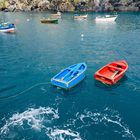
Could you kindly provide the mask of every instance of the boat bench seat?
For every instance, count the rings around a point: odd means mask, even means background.
[[[112,80],[112,79],[104,75],[99,73],[100,72],[96,72],[96,74],[100,77],[107,79]]]
[[[114,66],[108,65],[108,67],[113,68],[117,70],[122,71],[124,69],[120,68]]]
[[[112,78],[110,78],[104,75],[100,75],[100,77],[107,79],[112,80]]]

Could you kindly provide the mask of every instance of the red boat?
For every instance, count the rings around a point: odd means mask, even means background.
[[[97,80],[105,84],[112,85],[116,83],[123,77],[125,73],[128,68],[128,65],[126,61],[124,60],[119,60],[121,61],[116,61],[108,64],[103,67],[96,72],[94,76],[96,80]]]

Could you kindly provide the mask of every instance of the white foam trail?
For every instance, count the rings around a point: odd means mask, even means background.
[[[110,128],[114,128],[111,131],[120,135],[125,138],[137,140],[133,133],[129,128],[123,121],[118,112],[108,108],[106,108],[102,111],[101,112],[97,111],[90,111],[85,109],[82,114],[78,112],[73,118],[68,119],[64,124],[51,127],[47,124],[49,124],[55,120],[59,119],[59,115],[58,110],[50,107],[40,107],[38,108],[30,108],[25,111],[21,113],[16,113],[11,116],[7,121],[6,119],[5,125],[1,128],[0,129],[0,136],[4,137],[3,138],[3,139],[8,138],[16,138],[17,135],[15,130],[21,128],[21,131],[27,128],[36,130],[40,132],[44,132],[45,131],[46,136],[51,140],[82,140],[81,134],[80,133],[83,129],[96,125],[104,125],[106,129]],[[62,99],[58,97],[55,101],[61,101]],[[85,138],[82,139],[86,139],[86,136]]]
[[[46,122],[50,123],[52,120],[60,118],[59,117],[58,112],[59,111],[49,107],[48,108],[42,107],[40,107],[36,109],[34,108],[30,108],[22,113],[19,113],[13,114],[13,116],[7,120],[6,121],[5,125],[0,129],[0,133],[1,135],[6,134],[8,134],[9,131],[15,127],[23,127],[24,129],[24,124],[28,125],[30,128],[35,129],[40,131],[42,127],[43,128],[44,127],[43,123]]]
[[[65,129],[67,130],[55,128],[54,129],[50,128],[47,128],[47,132],[46,133],[51,140],[67,140],[65,139],[70,140],[82,140],[79,133],[75,131],[73,131],[70,129]]]
[[[119,127],[121,129],[121,133],[122,137],[133,138],[135,140],[137,139],[134,135],[133,133],[126,124],[124,124],[121,118],[118,113],[118,112],[112,110],[108,108],[107,108],[102,112],[93,112],[85,110],[83,114],[77,113],[76,116],[83,124],[82,126],[78,127],[78,129],[82,129],[82,128],[90,126],[94,124],[104,124],[106,126],[110,126],[110,122],[112,127],[112,125]],[[114,131],[114,132],[119,133],[120,133],[119,131],[115,130]]]

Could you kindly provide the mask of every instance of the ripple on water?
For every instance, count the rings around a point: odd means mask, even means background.
[[[122,137],[123,138],[131,139],[135,140],[137,139],[132,132],[127,124],[124,123],[123,120],[118,112],[109,108],[106,108],[101,111],[96,111],[98,110],[92,111],[85,109],[82,113],[76,112],[78,113],[74,114],[72,118],[68,118],[66,122],[60,124],[60,118],[58,109],[55,109],[51,107],[41,107],[37,108],[30,108],[25,111],[21,113],[16,113],[12,115],[9,119],[5,120],[5,124],[0,128],[0,131],[1,139],[11,138],[12,139],[17,138],[16,131],[17,128],[22,133],[28,129],[33,131],[36,133],[40,133],[40,135],[45,135],[45,137],[47,137],[52,140],[66,140],[64,139],[71,140],[86,140],[88,136],[85,133],[83,136],[82,132],[86,129],[92,127],[97,128],[97,126],[99,127],[103,126],[109,133],[113,133]],[[93,133],[94,137],[96,138],[97,133]],[[100,136],[101,135],[98,131],[98,128],[97,131]],[[28,136],[29,140],[31,136]],[[53,122],[55,121],[56,123]],[[102,134],[105,135],[107,134]]]
[[[44,126],[43,122],[51,123],[54,119],[58,119],[59,117],[57,108],[56,111],[54,108],[46,107],[48,108],[42,107],[40,107],[36,109],[32,108],[30,108],[27,110],[21,113],[19,113],[19,112],[12,115],[12,117],[11,117],[7,120],[6,121],[4,126],[0,128],[0,135],[1,135],[3,139],[8,137],[9,139],[9,136],[10,132],[17,128],[21,128],[21,131],[25,130],[26,128],[27,127],[31,129],[32,129],[36,130],[41,131],[41,130]]]

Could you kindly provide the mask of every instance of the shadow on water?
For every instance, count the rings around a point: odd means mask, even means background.
[[[55,94],[60,94],[60,95],[65,97],[70,96],[72,96],[80,91],[79,90],[80,88],[81,90],[84,84],[84,80],[81,81],[81,82],[68,90],[55,86],[52,85],[51,88],[51,92]],[[77,90],[78,90],[78,91],[77,92]]]
[[[99,88],[107,91],[110,91],[119,87],[123,82],[127,81],[128,78],[125,74],[124,76],[119,82],[114,85],[110,85],[104,84],[98,81],[95,81],[94,85]]]
[[[73,89],[77,87],[70,88],[72,89],[66,90],[59,87],[53,86],[51,88],[52,93],[57,94],[58,94],[65,97],[68,96],[75,94],[77,92],[73,92],[76,91]]]

